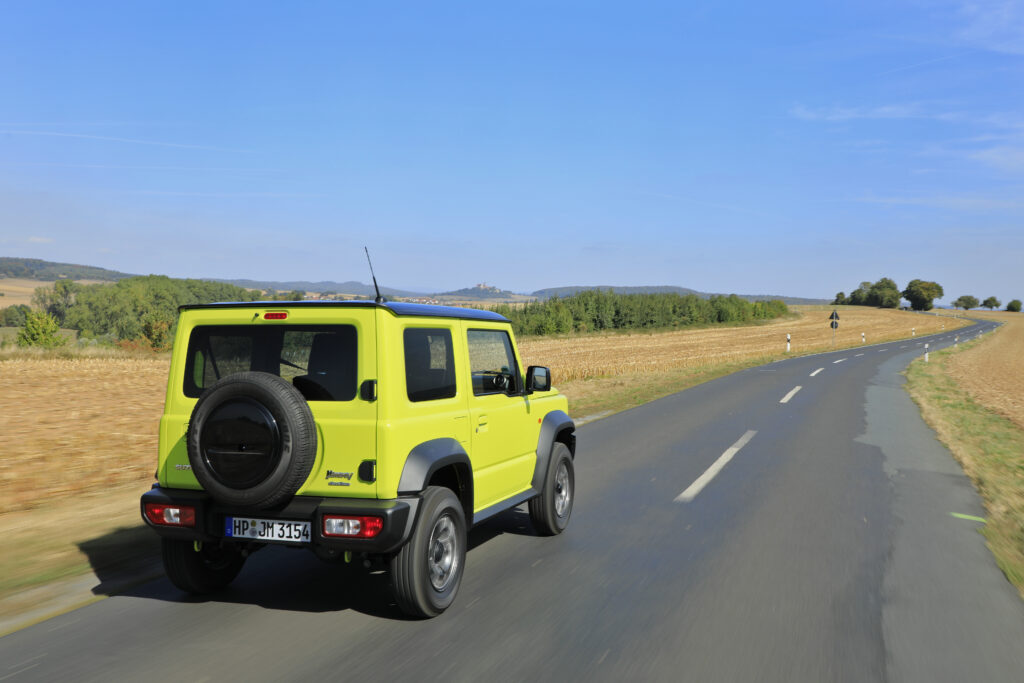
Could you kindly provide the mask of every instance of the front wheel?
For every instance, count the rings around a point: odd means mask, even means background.
[[[466,520],[460,501],[449,488],[430,486],[424,492],[420,513],[412,537],[389,561],[394,596],[400,609],[408,615],[418,617],[433,617],[439,615],[452,604],[459,587],[464,570],[466,547]]]
[[[228,546],[222,547],[214,543],[206,543],[164,538],[162,542],[163,563],[168,577],[175,586],[184,591],[195,594],[207,594],[215,592],[227,586],[239,573],[245,561],[245,557],[235,548]]]
[[[565,444],[556,441],[552,450],[541,494],[530,500],[528,506],[531,522],[539,534],[549,536],[560,534],[568,525],[572,510],[575,494],[574,469],[572,455]]]

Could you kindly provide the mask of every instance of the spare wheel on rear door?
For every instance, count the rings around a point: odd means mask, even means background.
[[[317,447],[316,426],[309,406],[300,392],[287,381],[275,375],[261,372],[243,372],[222,378],[201,395],[192,413],[187,434],[188,457],[197,480],[214,499],[226,505],[266,508],[278,506],[291,498],[308,478],[315,460]]]

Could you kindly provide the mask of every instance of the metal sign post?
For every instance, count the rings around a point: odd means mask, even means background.
[[[830,325],[832,329],[832,343],[833,349],[835,346],[835,331],[839,325],[839,315],[834,309],[830,316]]]

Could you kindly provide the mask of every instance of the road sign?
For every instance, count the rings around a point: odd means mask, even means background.
[[[838,328],[839,324],[838,321],[834,320],[832,320],[832,322],[830,324],[831,328],[834,329]]]
[[[834,321],[839,320],[839,315],[834,309],[830,316],[830,320]]]

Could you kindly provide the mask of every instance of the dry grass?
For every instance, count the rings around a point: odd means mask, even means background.
[[[1019,357],[1024,337],[1024,316],[1016,315],[1002,328],[959,349],[934,353],[931,363],[914,362],[908,370],[908,391],[921,408],[922,415],[959,462],[982,496],[987,512],[984,533],[998,564],[1024,598],[1024,429],[1019,421],[1019,408],[1024,402],[1024,383],[1005,382],[1006,375],[1020,377]]]
[[[975,317],[1005,321],[1005,325],[995,333],[985,344],[951,357],[946,366],[947,371],[968,394],[979,403],[1009,419],[1024,430],[1024,364],[1020,361],[1024,353],[1024,315],[1013,313],[984,313]]]
[[[151,480],[157,452],[157,425],[162,411],[169,361],[165,359],[98,358],[56,359],[19,358],[0,362],[0,432],[3,436],[3,455],[0,459],[0,488],[5,492],[0,501],[0,514],[28,508],[46,500],[120,484],[137,483],[142,487]]]

